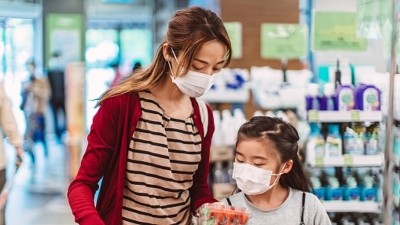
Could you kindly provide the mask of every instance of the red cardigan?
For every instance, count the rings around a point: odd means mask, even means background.
[[[118,96],[106,100],[102,103],[93,119],[89,135],[87,136],[88,145],[82,159],[80,167],[76,176],[70,185],[67,193],[70,206],[75,217],[75,221],[79,224],[84,225],[117,225],[122,223],[122,203],[127,154],[128,147],[130,138],[132,137],[141,114],[140,102],[137,93],[129,93]],[[214,130],[214,123],[211,109],[208,106],[208,129],[206,137],[202,140],[202,158],[198,169],[193,178],[193,185],[190,190],[191,204],[192,212],[204,203],[209,202],[216,202],[211,193],[208,182],[209,168],[209,159],[211,140]],[[195,99],[191,99],[194,110],[193,120],[200,133],[203,137],[203,128],[198,104]],[[95,207],[94,203],[94,195],[99,186],[98,185],[101,178],[103,178],[99,195]]]

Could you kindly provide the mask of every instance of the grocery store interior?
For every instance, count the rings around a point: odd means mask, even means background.
[[[230,195],[235,185],[232,175],[233,147],[238,127],[255,115],[278,116],[296,126],[300,136],[299,144],[305,168],[312,182],[313,192],[321,201],[334,225],[399,225],[400,172],[400,76],[398,71],[400,47],[398,29],[400,2],[392,0],[199,0],[0,0],[0,76],[17,121],[19,133],[24,134],[27,126],[24,109],[20,107],[23,100],[23,86],[30,78],[29,62],[35,62],[34,74],[44,79],[62,81],[61,87],[52,90],[44,109],[45,140],[33,143],[32,155],[24,153],[21,166],[16,169],[16,151],[6,136],[4,141],[6,160],[7,187],[6,225],[76,225],[66,198],[67,187],[77,172],[92,119],[97,110],[95,101],[112,83],[115,76],[128,77],[137,64],[144,68],[150,64],[154,53],[164,37],[168,20],[176,10],[195,5],[212,10],[222,18],[232,43],[232,60],[229,66],[220,71],[211,90],[199,98],[212,106],[216,130],[212,139],[209,181],[214,198],[221,199]],[[55,79],[49,76],[55,61],[60,72]],[[51,101],[57,96],[61,96],[63,108]]]

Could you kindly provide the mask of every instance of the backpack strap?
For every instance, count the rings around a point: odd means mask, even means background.
[[[200,100],[197,100],[199,107],[199,108],[201,119],[203,126],[203,137],[205,137],[207,133],[208,129],[208,111],[207,106],[205,102]]]
[[[302,204],[301,211],[302,209],[301,214],[301,220],[300,225],[305,225],[304,220],[304,214],[305,202],[305,198],[306,194],[304,191],[302,194]]]
[[[232,204],[229,197],[226,198],[226,199],[229,205],[232,206]]]

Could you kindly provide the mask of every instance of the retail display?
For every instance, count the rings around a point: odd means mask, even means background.
[[[383,180],[382,169],[384,164],[383,149],[379,144],[380,130],[380,125],[383,119],[380,109],[380,91],[375,87],[368,85],[363,86],[359,92],[353,90],[351,86],[337,85],[336,90],[331,90],[333,83],[327,83],[323,86],[329,90],[324,90],[322,95],[306,95],[308,118],[311,132],[306,147],[306,162],[310,171],[314,194],[322,201],[333,222],[344,224],[343,221],[354,221],[358,219],[351,219],[351,213],[380,214],[382,201],[382,184]],[[316,101],[320,107],[317,111],[309,102]],[[327,98],[334,101],[336,107],[330,108]],[[367,86],[371,88],[372,92],[365,92]],[[365,219],[370,224],[377,220]],[[366,95],[357,99],[357,93]],[[375,107],[361,107],[368,104]],[[365,218],[361,216],[356,218]]]

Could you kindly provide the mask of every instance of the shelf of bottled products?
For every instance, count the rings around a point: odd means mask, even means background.
[[[307,149],[307,155],[306,159],[307,165],[311,168],[340,167],[338,168],[349,167],[353,168],[362,167],[384,167],[384,154],[382,153],[371,155],[365,155],[343,154],[335,156],[316,156],[313,153],[314,149]],[[309,110],[307,113],[307,119],[309,123],[341,123],[364,122],[380,122],[384,119],[381,111],[363,111],[359,110],[341,111],[327,111]],[[353,200],[321,200],[327,212],[344,213],[350,213],[354,212],[365,213],[382,213],[382,204],[380,200],[367,201]]]
[[[382,211],[380,203],[372,201],[324,201],[322,202],[327,212],[350,212],[369,213],[379,213]]]
[[[232,163],[234,158],[234,155],[233,146],[222,145],[222,146],[213,145],[211,148],[210,155],[210,163],[213,164],[219,162],[223,162]],[[221,183],[212,182],[211,184],[211,188],[213,193],[213,196],[217,199],[221,199],[229,196],[232,195],[234,190],[236,186],[234,183],[227,182]]]
[[[311,122],[339,123],[344,122],[378,122],[382,121],[383,117],[382,112],[380,111],[363,111],[359,110],[341,111],[327,111],[309,110],[308,113],[308,121]]]
[[[307,158],[307,162],[309,166],[314,167],[368,167],[383,166],[384,162],[384,156],[383,154],[371,155],[359,155],[343,154],[342,156],[332,157],[311,157]]]

